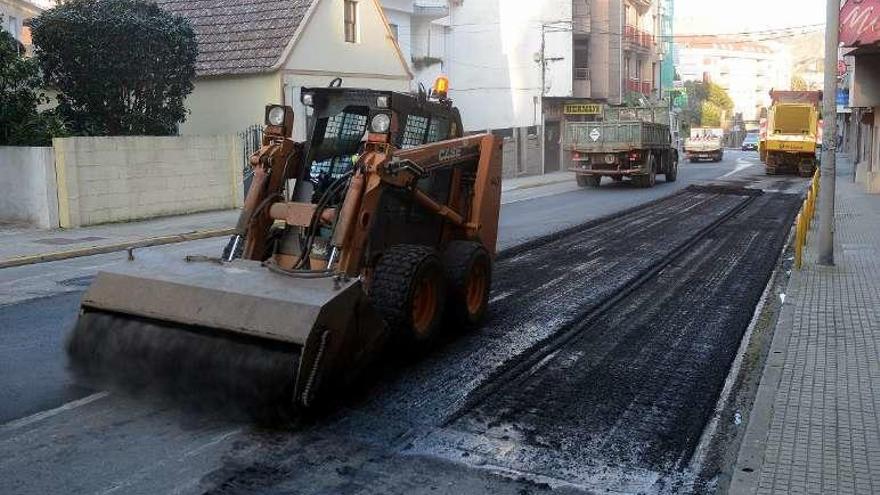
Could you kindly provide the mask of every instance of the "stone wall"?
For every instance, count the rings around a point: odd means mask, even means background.
[[[0,147],[0,223],[30,226],[47,229],[59,227],[56,179],[52,147]]]
[[[54,139],[55,165],[58,183],[58,206],[60,227],[66,228],[239,207],[242,203],[241,159],[238,140],[233,136],[137,137],[82,137]]]

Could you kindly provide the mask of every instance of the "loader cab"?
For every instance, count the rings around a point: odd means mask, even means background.
[[[397,148],[408,148],[461,136],[462,130],[460,115],[449,100],[431,100],[424,94],[410,94],[387,91],[334,87],[302,89],[301,100],[307,109],[307,143],[305,163],[309,164],[306,179],[316,182],[341,176],[351,169],[368,139],[383,139]]]

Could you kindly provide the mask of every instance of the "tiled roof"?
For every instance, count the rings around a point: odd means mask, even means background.
[[[314,0],[155,0],[163,9],[188,18],[196,33],[199,52],[196,65],[197,76],[210,76],[259,73],[269,71],[278,61],[303,19]]]

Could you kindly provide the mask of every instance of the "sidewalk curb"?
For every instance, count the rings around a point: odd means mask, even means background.
[[[737,458],[733,468],[730,485],[727,491],[727,495],[749,495],[757,492],[762,465],[763,466],[767,440],[773,415],[777,390],[781,381],[783,368],[787,355],[788,344],[793,328],[795,304],[787,297],[783,304],[774,330],[774,334],[761,377]],[[792,287],[792,278],[802,276],[794,269],[786,287]]]
[[[233,234],[236,229],[230,228],[199,231],[155,237],[118,243],[43,254],[29,255],[0,260],[0,269],[23,266],[33,264],[64,260],[68,259],[122,251],[129,249],[150,247],[224,236]]]
[[[573,177],[566,177],[564,178],[560,178],[556,180],[544,182],[538,182],[529,184],[525,184],[508,189],[504,189],[502,184],[502,193],[509,192],[531,189],[545,186],[549,185],[553,185],[563,183],[571,181]]]

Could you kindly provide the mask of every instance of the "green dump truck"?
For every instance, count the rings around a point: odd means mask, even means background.
[[[565,149],[571,153],[573,165],[569,170],[575,173],[578,185],[582,187],[598,187],[603,177],[609,177],[618,182],[627,178],[640,187],[654,187],[657,174],[664,174],[666,182],[675,182],[678,169],[678,151],[673,141],[671,129],[674,128],[675,117],[667,107],[650,107],[626,108],[606,107],[602,122],[573,122],[567,124],[564,142]]]

